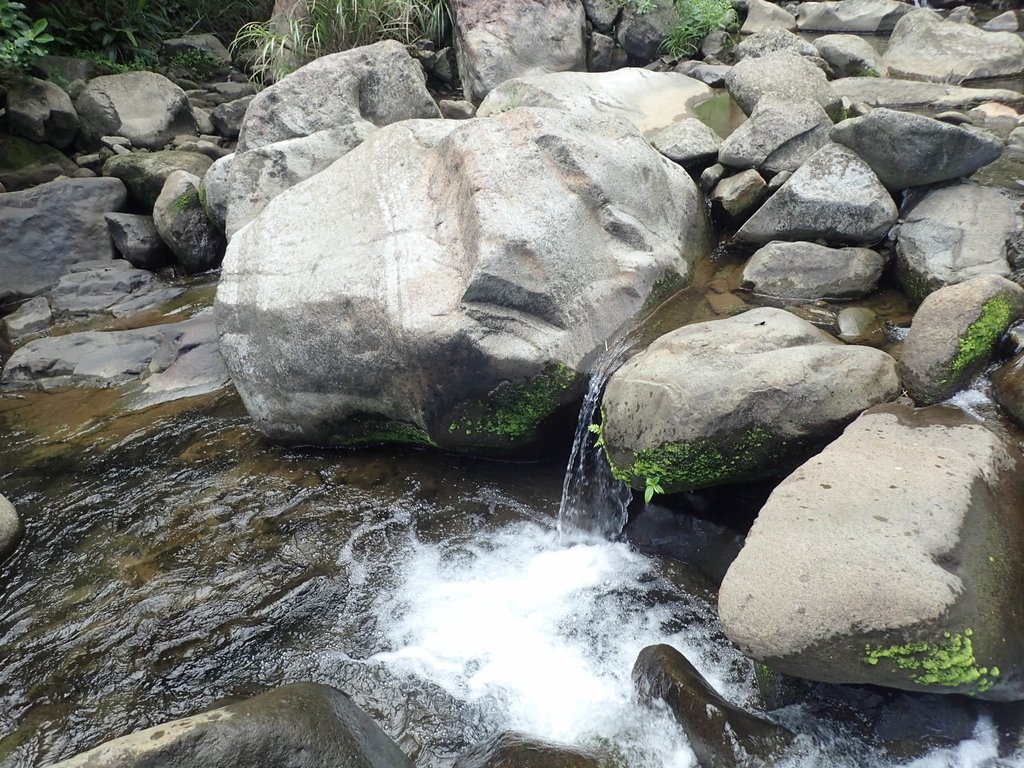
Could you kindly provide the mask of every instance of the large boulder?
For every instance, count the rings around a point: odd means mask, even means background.
[[[7,92],[7,118],[12,131],[38,143],[45,143],[61,149],[69,146],[76,138],[79,128],[79,119],[71,99],[65,91],[53,82],[30,77],[14,78]]]
[[[1024,72],[1024,41],[1019,34],[1008,32],[988,32],[967,24],[943,20],[939,14],[928,10],[916,10],[903,17],[893,31],[884,59],[891,76],[939,82],[958,83],[967,80],[1019,75]]]
[[[988,365],[1004,332],[1024,315],[1024,289],[1004,278],[993,275],[984,275],[936,291],[928,296],[918,309],[904,344],[899,367],[900,378],[909,395],[919,404],[932,404],[952,396]]]
[[[888,72],[881,55],[874,47],[861,36],[848,34],[828,34],[817,38],[813,43],[819,54],[830,66],[835,78],[856,77],[886,77]]]
[[[797,24],[801,31],[845,32],[863,34],[886,34],[892,31],[900,19],[912,10],[912,6],[895,0],[838,0],[829,2],[806,2],[799,4],[797,12]]]
[[[876,349],[847,346],[793,314],[777,309],[758,308],[731,318],[686,326],[663,336],[612,374],[604,394],[602,437],[614,475],[640,489],[656,485],[669,494],[779,474],[810,456],[812,451],[867,408],[893,398],[900,391],[893,358]]]
[[[865,160],[887,188],[897,190],[968,176],[976,170],[998,158],[1003,152],[1002,142],[990,134],[964,128],[920,115],[878,107],[862,117],[845,120],[832,128],[830,136],[833,141],[849,147]]]
[[[812,240],[820,238],[839,244],[872,244],[884,237],[897,219],[898,211],[891,197],[868,165],[848,148],[830,143],[816,153],[796,171],[768,201],[745,223],[736,236],[738,243],[761,244],[774,240]]]
[[[895,404],[871,409],[851,425],[840,438],[783,480],[761,510],[741,552],[729,568],[719,593],[719,610],[726,634],[747,654],[786,674],[834,683],[870,684],[935,693],[960,693],[990,699],[1024,698],[1024,611],[1020,591],[1024,578],[1020,553],[1024,540],[1019,512],[1024,506],[1024,465],[1018,449],[960,410],[942,406],[918,410]]]
[[[102,136],[122,136],[129,139],[134,146],[154,150],[163,149],[176,135],[197,134],[196,122],[189,102],[183,90],[168,79],[157,73],[143,71],[98,77],[90,80],[74,102],[81,121],[81,140],[90,149],[100,149]]]
[[[767,0],[747,0],[747,15],[740,30],[740,34],[753,34],[768,29],[784,29],[793,32],[797,27],[796,17],[785,9]]]
[[[740,42],[734,49],[734,56],[737,61],[750,58],[759,58],[778,51],[789,51],[798,55],[815,58],[819,55],[815,46],[791,32],[781,28],[770,28],[751,35]]]
[[[112,213],[104,215],[116,249],[127,262],[140,269],[155,270],[167,265],[170,260],[171,254],[158,232],[151,216],[126,213]]]
[[[0,129],[0,183],[7,192],[18,191],[51,181],[62,175],[69,176],[78,171],[78,166],[63,153],[51,146],[37,143],[5,132]]]
[[[103,214],[122,210],[127,197],[124,185],[117,179],[90,179],[56,181],[19,192],[10,192],[0,195],[0,285],[0,304],[13,298],[38,295],[53,287],[70,264],[79,261],[114,258],[114,248]]]
[[[142,768],[159,765],[181,768],[411,768],[411,762],[373,720],[341,692],[328,686],[312,683],[292,683],[248,700],[156,726],[111,741],[57,764],[52,768],[91,768],[100,764],[111,768]]]
[[[723,142],[719,155],[719,163],[736,168],[758,168],[773,174],[785,171],[795,171],[816,152],[828,143],[829,132],[834,125],[819,103],[812,100],[769,94],[760,99],[747,120],[742,124]]]
[[[884,77],[862,76],[841,78],[832,81],[831,86],[837,95],[854,103],[861,103],[874,107],[887,107],[895,109],[918,109],[927,108],[936,110],[970,108],[989,102],[1008,104],[1019,104],[1022,100],[1022,94],[1011,89],[970,88],[942,83],[935,83]]]
[[[490,93],[478,109],[477,117],[485,117],[520,107],[541,107],[567,110],[579,114],[616,115],[629,120],[649,138],[679,121],[698,116],[694,108],[714,95],[712,89],[695,79],[673,72],[657,72],[636,68],[625,68],[610,72],[592,73],[557,73],[514,79],[504,83]]]
[[[231,192],[230,181],[231,170],[236,154],[232,153],[215,161],[208,170],[202,179],[200,199],[211,222],[221,231],[225,231],[228,206],[228,198]]]
[[[173,150],[165,150],[154,152],[138,152],[110,157],[103,165],[103,175],[120,179],[124,183],[133,202],[144,209],[151,210],[171,174],[181,170],[197,176],[202,177],[214,162],[209,156],[196,152]]]
[[[814,300],[822,298],[845,299],[864,297],[876,289],[886,263],[884,256],[865,248],[849,248],[835,249],[806,242],[775,242],[769,243],[754,253],[743,269],[742,286],[760,295],[783,300]]]
[[[576,379],[612,335],[641,309],[657,281],[686,282],[693,261],[708,247],[702,200],[689,176],[647,144],[641,135],[622,119],[538,109],[520,109],[485,120],[408,122],[383,129],[324,171],[274,199],[229,245],[216,302],[224,354],[243,400],[261,431],[278,440],[339,445],[397,441],[433,443],[446,448],[503,452],[530,447],[554,411],[574,398]]]
[[[201,178],[183,171],[176,171],[169,176],[154,206],[153,219],[158,232],[173,254],[175,262],[185,273],[192,274],[209,270],[220,264],[226,247],[225,235],[209,220],[199,194]]]
[[[968,183],[937,188],[907,200],[901,212],[902,223],[898,227],[896,241],[896,278],[912,300],[920,301],[929,293],[941,287],[961,282],[975,276],[990,274],[1006,276],[1011,273],[1007,258],[1007,244],[1020,228],[1015,204],[998,190]]]
[[[466,98],[478,103],[497,85],[512,78],[561,71],[586,71],[586,16],[582,0],[453,0],[454,34],[460,76]]]
[[[781,95],[793,99],[808,99],[819,103],[832,120],[840,119],[843,111],[841,100],[832,89],[824,72],[807,58],[791,51],[779,51],[755,58],[745,59],[732,68],[725,78],[726,88],[745,113],[751,114],[761,98],[769,94]]]
[[[681,20],[674,0],[657,0],[643,8],[643,4],[629,3],[624,5],[615,38],[619,44],[639,66],[655,60],[662,51],[664,42],[673,28],[677,26]]]
[[[15,508],[6,497],[0,494],[0,561],[4,560],[14,551],[24,535],[24,527]]]

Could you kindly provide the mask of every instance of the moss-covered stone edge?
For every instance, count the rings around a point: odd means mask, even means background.
[[[1009,326],[1013,315],[1013,309],[1010,299],[1004,295],[997,295],[986,301],[983,305],[978,319],[969,326],[965,334],[958,339],[958,350],[949,367],[949,373],[946,382],[956,379],[969,372],[974,365],[988,359],[992,354],[1000,338]]]
[[[976,693],[982,693],[990,689],[996,682],[1001,673],[997,666],[981,666],[975,657],[972,639],[974,630],[967,628],[961,633],[945,631],[936,642],[917,641],[904,644],[883,647],[869,644],[865,646],[864,663],[872,667],[884,663],[893,665],[896,669],[910,673],[911,681],[923,686],[936,686],[966,689]]]
[[[437,447],[436,443],[424,429],[409,422],[389,420],[383,417],[360,415],[348,420],[343,427],[332,436],[331,443],[338,447],[355,448],[389,444],[394,444],[427,447]]]

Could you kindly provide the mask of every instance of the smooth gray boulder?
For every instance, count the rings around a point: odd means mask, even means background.
[[[344,445],[404,441],[456,449],[506,453],[534,447],[552,413],[575,397],[577,380],[610,336],[641,309],[657,282],[686,283],[693,261],[709,247],[701,197],[686,172],[658,153],[623,119],[525,107],[481,121],[411,121],[381,129],[324,171],[273,199],[262,214],[230,240],[215,303],[225,357],[246,407],[263,433],[282,441]]]
[[[988,274],[1006,276],[1010,274],[1007,245],[1019,230],[1020,226],[1015,204],[997,189],[978,186],[970,182],[929,190],[906,201],[901,212],[901,222],[896,232],[896,279],[911,298],[918,301],[940,287],[955,284],[976,276]]]
[[[455,762],[452,768],[506,768],[510,766],[521,766],[521,768],[599,768],[600,762],[597,756],[569,746],[543,741],[522,733],[511,731],[503,731],[466,751]]]
[[[166,78],[156,73],[143,71],[97,77],[89,81],[74,102],[81,122],[81,139],[89,149],[100,149],[101,137],[114,135],[127,137],[135,147],[157,150],[162,149],[177,135],[196,135],[197,129],[191,106],[183,90]]]
[[[104,215],[117,252],[130,264],[140,269],[156,270],[167,265],[171,258],[171,253],[157,231],[152,216],[126,213],[113,213]]]
[[[175,262],[185,273],[192,274],[206,271],[219,265],[225,252],[226,242],[224,235],[208,218],[199,193],[201,178],[183,171],[176,171],[169,176],[153,210],[154,223],[161,237],[173,253]]]
[[[149,271],[135,268],[122,258],[108,261],[79,262],[72,265],[67,273],[62,276],[50,293],[50,303],[53,313],[59,317],[82,316],[105,312],[129,298],[148,291],[154,282],[154,275]]]
[[[324,685],[313,683],[293,683],[241,702],[159,725],[113,740],[56,765],[52,768],[92,768],[100,764],[111,768],[142,768],[159,765],[181,768],[244,768],[412,768],[411,762],[373,720],[340,691]]]
[[[783,300],[849,299],[863,297],[875,291],[885,266],[885,258],[877,252],[864,248],[847,248],[835,249],[806,242],[785,242],[775,241],[767,244],[754,253],[744,267],[741,285],[757,294]]]
[[[894,360],[880,350],[845,345],[809,323],[781,309],[758,308],[727,319],[689,325],[662,336],[616,371],[610,378],[602,400],[603,422],[600,433],[615,476],[641,490],[654,484],[670,494],[781,474],[813,453],[814,447],[829,439],[867,407],[892,399],[900,392]]]
[[[819,103],[812,100],[769,94],[760,99],[747,120],[723,141],[719,154],[719,163],[736,168],[757,168],[773,174],[785,171],[795,171],[815,153],[829,142],[829,132],[834,125]]]
[[[0,287],[0,304],[14,298],[35,296],[49,290],[72,263],[85,260],[114,258],[114,248],[103,214],[122,210],[128,197],[124,186],[118,179],[72,179],[52,182],[27,190],[0,195]]]
[[[799,37],[792,32],[779,28],[770,28],[751,35],[742,40],[734,49],[734,54],[736,61],[752,58],[759,58],[771,53],[782,51],[788,51],[802,56],[816,58],[818,54],[817,48],[809,42]]]
[[[968,176],[978,169],[996,160],[1003,152],[1002,142],[990,134],[950,124],[921,115],[877,107],[864,116],[846,120],[833,127],[829,135],[833,141],[851,148],[868,164],[887,188],[897,190]]]
[[[959,693],[986,699],[1009,700],[1024,698],[1024,622],[1018,589],[1024,574],[1018,553],[1024,542],[1018,512],[1024,502],[1024,465],[1018,449],[960,410],[943,406],[918,410],[895,404],[871,409],[846,429],[843,435],[779,484],[761,510],[741,552],[730,566],[719,592],[719,611],[726,634],[746,654],[785,674],[836,683],[870,684],[931,693]]]
[[[838,78],[853,77],[888,77],[888,71],[879,52],[861,36],[847,34],[828,34],[815,39],[813,44],[819,54],[828,64],[832,68],[834,77]]]
[[[715,218],[724,220],[726,224],[735,225],[746,220],[749,216],[762,202],[768,194],[766,184],[763,178],[756,170],[749,169],[720,180],[714,187],[711,194],[712,213]]]
[[[947,399],[965,386],[988,365],[1004,332],[1024,315],[1024,290],[1015,283],[995,275],[984,275],[932,292],[922,303],[915,314],[912,325],[904,343],[899,366],[901,380],[909,395],[919,404],[932,404]]]
[[[79,130],[79,118],[71,99],[65,91],[53,82],[26,76],[12,80],[7,92],[7,119],[12,131],[34,142],[48,144],[59,149],[67,148],[75,139]]]
[[[1019,92],[1007,89],[994,89],[970,88],[953,85],[882,77],[846,77],[832,81],[831,86],[837,95],[854,103],[862,103],[874,107],[887,107],[895,109],[910,109],[929,108],[938,110],[974,107],[989,102],[1008,104],[1019,104],[1024,102],[1024,96]]]
[[[124,183],[133,202],[145,209],[152,209],[168,178],[173,172],[184,171],[202,177],[214,162],[211,158],[201,153],[175,150],[166,150],[155,152],[138,152],[110,157],[103,165],[103,175],[120,179]]]
[[[12,313],[3,317],[3,325],[9,340],[15,344],[25,337],[46,330],[53,322],[49,301],[44,296],[38,296],[27,301]]]
[[[936,12],[922,9],[913,11],[902,18],[893,31],[884,59],[891,76],[958,84],[966,80],[1013,76],[1024,73],[1024,39],[1012,32],[988,32],[966,24],[945,21]]]
[[[797,11],[797,23],[800,31],[842,32],[864,34],[886,34],[892,31],[900,19],[912,10],[913,6],[894,0],[840,0],[829,2],[804,2],[799,5]]]
[[[616,34],[616,39],[619,44],[639,66],[653,61],[661,54],[664,42],[673,28],[680,23],[680,17],[674,2],[657,1],[646,8],[626,4],[623,8]]]
[[[652,145],[668,158],[682,165],[709,164],[714,163],[722,143],[721,139],[714,131],[701,121],[695,118],[685,118],[649,136]]]
[[[562,71],[586,71],[586,16],[581,0],[453,0],[454,38],[460,76],[466,98],[477,103],[499,84],[513,78]]]
[[[223,103],[215,107],[210,114],[211,123],[218,134],[226,139],[233,141],[238,139],[245,116],[249,106],[254,99],[254,94],[239,99]]]
[[[214,162],[203,177],[200,189],[200,199],[210,221],[221,231],[225,231],[228,206],[228,200],[231,189],[230,184],[230,173],[236,154],[232,153]]]
[[[761,98],[770,94],[783,96],[793,99],[807,99],[818,102],[833,121],[841,118],[843,109],[841,100],[832,89],[823,71],[805,57],[790,51],[780,51],[752,59],[745,59],[734,66],[726,77],[726,88],[746,114],[750,115]]]
[[[747,0],[747,14],[740,31],[741,35],[753,34],[768,29],[778,28],[793,31],[797,28],[796,17],[785,9],[766,0]]]
[[[872,244],[884,237],[897,219],[897,208],[890,195],[867,164],[848,148],[830,143],[817,152],[794,173],[744,225],[737,233],[736,241],[746,244],[763,244],[773,240],[813,240],[820,239],[839,244]]]
[[[15,508],[6,497],[0,494],[0,562],[14,552],[24,535],[24,527]]]

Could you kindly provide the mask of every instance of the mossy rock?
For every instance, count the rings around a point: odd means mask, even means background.
[[[185,171],[202,179],[213,162],[209,157],[200,153],[174,150],[166,150],[154,152],[136,152],[126,155],[117,155],[108,159],[103,167],[102,175],[118,178],[127,186],[130,199],[138,205],[152,209],[168,177],[177,170]]]
[[[46,144],[39,144],[0,130],[0,183],[9,191],[16,191],[50,181],[61,175],[71,175],[79,168],[60,151]]]

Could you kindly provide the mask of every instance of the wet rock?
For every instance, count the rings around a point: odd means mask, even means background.
[[[805,57],[789,51],[782,51],[751,59],[747,59],[734,66],[726,77],[726,88],[745,113],[751,114],[761,98],[770,94],[785,96],[791,99],[807,99],[817,102],[834,121],[842,117],[842,102],[832,89],[823,71]]]
[[[832,88],[842,98],[876,107],[887,107],[895,109],[913,109],[917,108],[948,109],[970,107],[990,101],[1005,103],[1020,103],[1021,93],[1007,89],[992,89],[968,88],[940,83],[921,82],[894,78],[868,77],[848,77],[831,81]]]
[[[200,189],[200,199],[209,220],[220,231],[225,231],[228,205],[228,197],[230,193],[230,175],[235,156],[234,152],[214,162],[204,176]]]
[[[224,353],[242,398],[260,429],[276,439],[329,443],[416,440],[455,449],[506,452],[524,449],[535,441],[554,410],[575,396],[576,371],[644,302],[658,279],[686,282],[694,259],[707,248],[702,201],[687,173],[658,153],[624,120],[545,109],[520,109],[485,120],[408,122],[375,132],[363,145],[305,183],[282,194],[230,242],[217,297]],[[386,189],[374,181],[388,177]]]
[[[20,306],[17,310],[3,318],[3,323],[7,336],[11,341],[16,343],[22,338],[47,329],[51,324],[53,320],[49,302],[45,297],[40,296],[29,300]]]
[[[903,347],[899,370],[901,380],[908,393],[917,403],[930,404],[946,399],[962,388],[988,365],[1004,332],[1024,315],[1024,290],[1011,281],[995,275],[983,275],[952,286],[939,289],[927,297],[917,311]]]
[[[580,0],[535,0],[531,2],[504,3],[497,0],[454,0],[452,7],[454,18],[454,37],[461,80],[468,100],[478,102],[503,81],[518,77],[562,71],[586,71],[585,11]]]
[[[679,14],[674,3],[658,3],[647,10],[629,6],[624,7],[617,31],[616,39],[621,47],[639,64],[645,64],[656,59],[661,52],[662,45],[672,29],[680,23]]]
[[[24,527],[15,508],[6,497],[0,494],[0,562],[14,552],[24,535]]]
[[[797,20],[800,31],[842,32],[864,34],[885,34],[891,32],[902,17],[912,10],[912,6],[893,0],[843,0],[836,2],[809,2],[801,3],[797,12]]]
[[[77,166],[61,152],[54,148],[44,144],[40,144],[0,131],[0,182],[7,191],[18,191],[51,181],[62,175],[70,176],[77,170]]]
[[[887,77],[888,71],[880,55],[872,45],[857,35],[845,34],[828,34],[815,39],[814,45],[820,56],[830,65],[836,78],[857,77]]]
[[[743,286],[759,294],[779,299],[799,299],[812,300],[822,298],[846,299],[863,297],[874,291],[883,272],[886,260],[880,254],[865,248],[849,248],[835,249],[806,242],[776,242],[763,246],[750,258],[743,271]]]
[[[640,652],[632,672],[634,684],[642,701],[663,700],[683,729],[701,768],[752,768],[772,765],[794,740],[794,734],[787,729],[732,705],[720,696],[681,653],[669,645],[662,644],[646,647]]]
[[[524,734],[506,730],[475,746],[459,757],[452,768],[598,768],[600,763],[595,756],[577,749],[536,739]]]
[[[784,310],[759,308],[731,318],[687,326],[658,338],[648,349],[625,363],[610,379],[602,401],[605,417],[601,433],[615,475],[641,489],[653,481],[670,494],[727,483],[742,482],[782,473],[811,454],[815,445],[831,437],[866,408],[896,396],[899,386],[893,359],[878,350],[845,345]]]
[[[197,176],[202,177],[213,163],[212,159],[202,153],[171,150],[154,152],[138,152],[111,157],[103,165],[103,175],[120,179],[127,187],[131,200],[144,208],[151,210],[171,174],[178,171],[184,171]]]
[[[744,35],[757,33],[769,29],[783,29],[792,31],[797,28],[796,17],[783,8],[766,0],[747,0],[747,14],[739,33]]]
[[[199,194],[200,178],[183,171],[176,171],[169,176],[153,210],[154,223],[161,237],[174,255],[175,263],[190,275],[214,268],[220,264],[226,247],[225,237],[209,220]]]
[[[587,18],[599,32],[610,32],[618,18],[622,5],[616,0],[582,0],[583,5]]]
[[[31,77],[14,78],[7,92],[7,119],[12,131],[36,143],[45,143],[60,149],[66,148],[74,141],[79,129],[79,119],[71,99],[63,89],[49,81]]]
[[[879,107],[864,116],[843,121],[832,128],[830,136],[833,141],[851,148],[868,164],[887,188],[897,190],[967,176],[1002,155],[1002,142],[988,134],[949,124],[924,116]]]
[[[210,115],[210,121],[215,131],[221,136],[229,140],[237,140],[239,135],[246,111],[255,97],[251,95],[236,100],[224,103],[214,108]]]
[[[719,611],[726,632],[742,651],[784,673],[826,682],[862,683],[936,693],[959,693],[986,699],[1017,699],[1024,695],[1024,618],[1017,588],[1023,575],[1017,553],[1024,542],[1017,511],[1024,500],[1024,466],[1018,449],[960,410],[943,406],[917,410],[894,403],[869,410],[828,447],[789,476],[775,489],[760,513],[741,552],[728,571],[719,594]]]
[[[916,10],[903,17],[893,31],[884,59],[891,76],[958,84],[965,80],[1012,76],[1024,73],[1024,39],[1014,33],[1004,32],[988,32],[969,25],[945,21],[934,11]]]
[[[156,270],[170,263],[171,254],[158,232],[151,216],[125,213],[112,213],[105,216],[115,248],[128,263],[137,268],[147,270]]]
[[[795,171],[816,152],[828,143],[828,135],[834,124],[816,101],[771,94],[760,99],[747,120],[724,141],[719,156],[719,161],[725,165],[738,168],[757,168],[773,174],[785,171]]]
[[[908,295],[918,301],[940,287],[955,284],[979,275],[1009,275],[1010,269],[1007,259],[1007,244],[1019,227],[1013,203],[998,190],[967,183],[928,190],[923,196],[908,199],[901,214],[902,222],[897,230],[896,247],[896,278]]]
[[[868,165],[853,152],[845,147],[829,144],[817,152],[745,223],[735,237],[739,243],[762,244],[774,240],[812,240],[821,239],[842,244],[871,244],[880,240],[897,221],[897,210],[893,200]]]
[[[507,81],[491,92],[478,109],[478,116],[485,117],[523,106],[561,109],[580,114],[615,115],[625,118],[649,137],[683,119],[697,117],[694,107],[712,96],[713,92],[709,87],[691,78],[672,72],[657,72],[635,68],[627,68],[605,73],[556,73]]]
[[[848,307],[839,312],[836,319],[837,330],[840,339],[850,344],[863,344],[880,347],[886,342],[885,322],[875,311],[866,307]]]
[[[992,385],[992,392],[995,399],[1010,415],[1019,424],[1024,425],[1024,354],[1018,354],[1014,359],[999,368],[991,377]]]
[[[118,179],[77,179],[56,181],[19,192],[9,192],[0,196],[0,275],[0,303],[14,298],[39,295],[54,286],[70,264],[91,259],[113,259],[114,249],[103,214],[122,210],[126,200],[125,186]]]
[[[137,768],[158,764],[194,768],[216,765],[273,766],[277,768],[322,768],[335,765],[350,768],[411,768],[411,764],[394,742],[361,710],[338,690],[316,683],[294,683],[242,702],[160,725],[114,740],[58,764],[53,768],[80,768],[100,764],[114,768]]]
[[[815,46],[787,30],[778,28],[771,28],[749,36],[737,45],[734,52],[737,61],[752,58],[757,58],[780,51],[788,51],[806,57],[818,58],[818,52]]]
[[[134,294],[146,293],[155,279],[152,272],[136,268],[121,259],[106,261],[90,261],[73,264],[66,275],[62,276],[50,293],[50,302],[54,313],[59,316],[81,316],[105,312]]]
[[[133,72],[99,77],[89,81],[74,103],[81,122],[81,138],[89,149],[99,149],[101,136],[119,135],[130,139],[134,147],[160,150],[178,134],[196,134],[196,125],[192,109],[182,89],[163,76],[152,72]]]
[[[737,174],[723,179],[715,186],[711,194],[712,212],[715,217],[731,225],[742,223],[761,203],[767,195],[767,189],[764,180],[758,172],[752,169],[748,169]]]
[[[718,154],[722,141],[712,129],[696,118],[685,118],[653,134],[650,138],[652,145],[668,158],[682,165],[706,164],[713,163]]]

